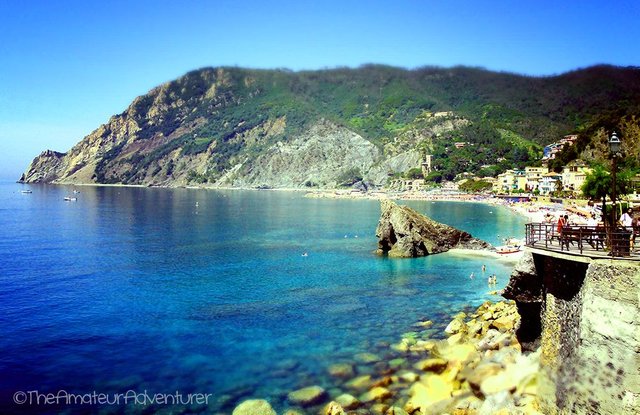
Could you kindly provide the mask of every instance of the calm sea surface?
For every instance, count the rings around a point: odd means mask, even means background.
[[[98,187],[78,187],[79,195],[66,186],[29,186],[0,184],[0,412],[58,412],[66,407],[14,405],[14,392],[122,393],[131,390],[151,393],[212,393],[208,408],[190,405],[189,410],[230,412],[238,401],[251,397],[267,398],[280,413],[286,406],[287,391],[316,384],[331,388],[335,382],[326,374],[329,364],[352,361],[357,353],[372,352],[384,357],[391,350],[384,342],[394,343],[421,318],[433,319],[439,332],[456,311],[492,298],[480,267],[498,275],[498,289],[505,285],[512,265],[484,258],[445,254],[416,259],[393,260],[375,256],[375,230],[380,213],[377,201],[308,199],[301,193],[266,191],[220,191]],[[402,202],[429,216],[498,245],[504,237],[523,235],[525,219],[501,207],[464,203]],[[81,411],[96,412],[101,408],[84,406]],[[124,412],[127,407],[111,407],[110,412]],[[67,195],[78,197],[77,202],[64,202]],[[22,194],[20,190],[30,188],[33,194]]]

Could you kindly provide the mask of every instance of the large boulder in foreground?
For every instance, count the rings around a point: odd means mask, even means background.
[[[491,245],[474,237],[470,234],[447,225],[434,221],[427,217],[406,206],[400,206],[390,200],[381,200],[381,207],[382,212],[376,232],[378,239],[378,254],[386,254],[391,257],[416,257],[445,252],[453,248],[476,249],[492,249]]]

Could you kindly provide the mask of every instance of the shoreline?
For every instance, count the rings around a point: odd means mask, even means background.
[[[360,199],[373,200],[391,199],[396,200],[410,200],[440,202],[479,203],[494,206],[503,206],[520,215],[524,216],[532,222],[543,222],[545,212],[541,211],[549,207],[541,202],[510,202],[497,198],[494,196],[475,194],[445,194],[441,193],[431,194],[412,192],[403,192],[399,193],[384,191],[379,191],[368,193],[359,193],[340,190],[330,191],[332,190],[310,192],[305,196],[312,198],[343,199],[356,200]]]
[[[291,391],[280,399],[256,396],[238,397],[233,408],[233,415],[276,414],[272,403],[286,415],[320,414],[324,415],[365,414],[455,413],[464,414],[489,413],[514,413],[539,414],[539,385],[544,381],[540,369],[540,353],[524,351],[515,333],[521,321],[514,301],[501,300],[495,302],[488,300],[478,306],[474,306],[449,317],[447,326],[435,329],[433,321],[425,317],[412,324],[413,330],[398,337],[396,342],[388,345],[385,354],[369,352],[359,353],[351,361],[327,362],[327,371],[331,378],[330,387],[326,388],[310,381],[306,386]]]
[[[16,184],[27,185],[43,185],[97,187],[134,188],[165,189],[181,189],[215,191],[215,190],[228,191],[269,191],[305,193],[305,197],[320,199],[373,200],[391,199],[396,200],[408,200],[444,202],[480,203],[496,206],[504,206],[516,213],[526,217],[532,222],[543,222],[544,218],[542,210],[548,208],[543,202],[510,202],[487,195],[461,193],[457,194],[436,193],[432,194],[413,192],[401,192],[382,190],[367,192],[356,192],[344,189],[321,189],[295,188],[270,188],[240,187],[225,187],[191,186],[184,185],[176,186],[154,185],[90,183],[25,183],[17,181]],[[565,212],[566,208],[561,210]]]

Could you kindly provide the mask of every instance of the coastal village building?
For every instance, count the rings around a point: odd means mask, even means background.
[[[525,167],[526,186],[525,190],[532,191],[539,190],[540,181],[544,175],[548,173],[548,167]]]
[[[425,180],[423,179],[411,179],[409,180],[401,180],[399,184],[400,189],[404,191],[417,191],[424,190],[426,186],[425,185]]]
[[[512,170],[508,170],[498,175],[493,187],[493,191],[497,193],[507,193],[511,190],[511,186],[513,179],[512,174]]]
[[[494,191],[501,193],[507,193],[521,189],[521,190],[525,190],[526,184],[526,178],[524,170],[508,170],[503,173],[498,175],[496,183],[494,185]]]
[[[562,174],[551,172],[546,174],[541,178],[539,186],[539,190],[541,195],[547,195],[554,191],[558,190],[558,184],[559,182],[562,189],[561,182],[562,184]]]
[[[563,168],[562,177],[563,190],[566,190],[576,192],[580,192],[586,178],[586,174],[592,170],[586,166],[586,165],[583,161],[577,160],[571,162]]]
[[[518,171],[514,171],[515,181],[516,190],[527,190],[527,181],[526,174],[524,170],[516,170]]]
[[[433,155],[427,154],[424,161],[421,165],[422,172],[424,177],[427,177],[433,170],[432,164],[433,162]]]
[[[493,191],[496,193],[508,193],[518,191],[533,192],[537,190],[543,195],[547,195],[557,190],[571,191],[579,194],[586,179],[586,175],[592,170],[582,160],[576,160],[564,167],[562,173],[549,172],[548,167],[527,167],[523,170],[508,170],[498,176],[493,182]],[[640,190],[640,175],[638,178],[638,186]]]
[[[542,157],[543,162],[548,162],[548,160],[555,159],[556,155],[563,149],[565,145],[573,145],[579,136],[575,135],[566,135],[560,140],[544,147],[543,152],[543,159]]]

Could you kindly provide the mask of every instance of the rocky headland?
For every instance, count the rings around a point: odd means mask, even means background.
[[[20,179],[23,183],[112,184],[155,186],[198,186],[216,188],[258,187],[312,189],[352,188],[361,189],[380,188],[400,179],[414,178],[430,169],[441,172],[448,180],[460,173],[505,163],[518,164],[523,156],[536,157],[538,145],[548,144],[567,132],[593,125],[594,114],[624,114],[640,102],[640,69],[597,66],[554,77],[534,78],[465,67],[404,69],[378,65],[366,65],[357,69],[341,68],[313,71],[266,70],[224,67],[198,69],[159,86],[133,100],[125,110],[111,117],[66,152],[44,151],[33,160]],[[577,126],[568,120],[583,120],[584,125]],[[433,155],[432,166],[427,166],[426,156]]]
[[[474,237],[468,233],[435,221],[406,206],[401,206],[390,200],[381,200],[381,216],[376,231],[376,236],[378,240],[377,254],[406,258],[423,256],[440,253],[455,248],[480,250],[481,249],[492,249],[491,245]]]

